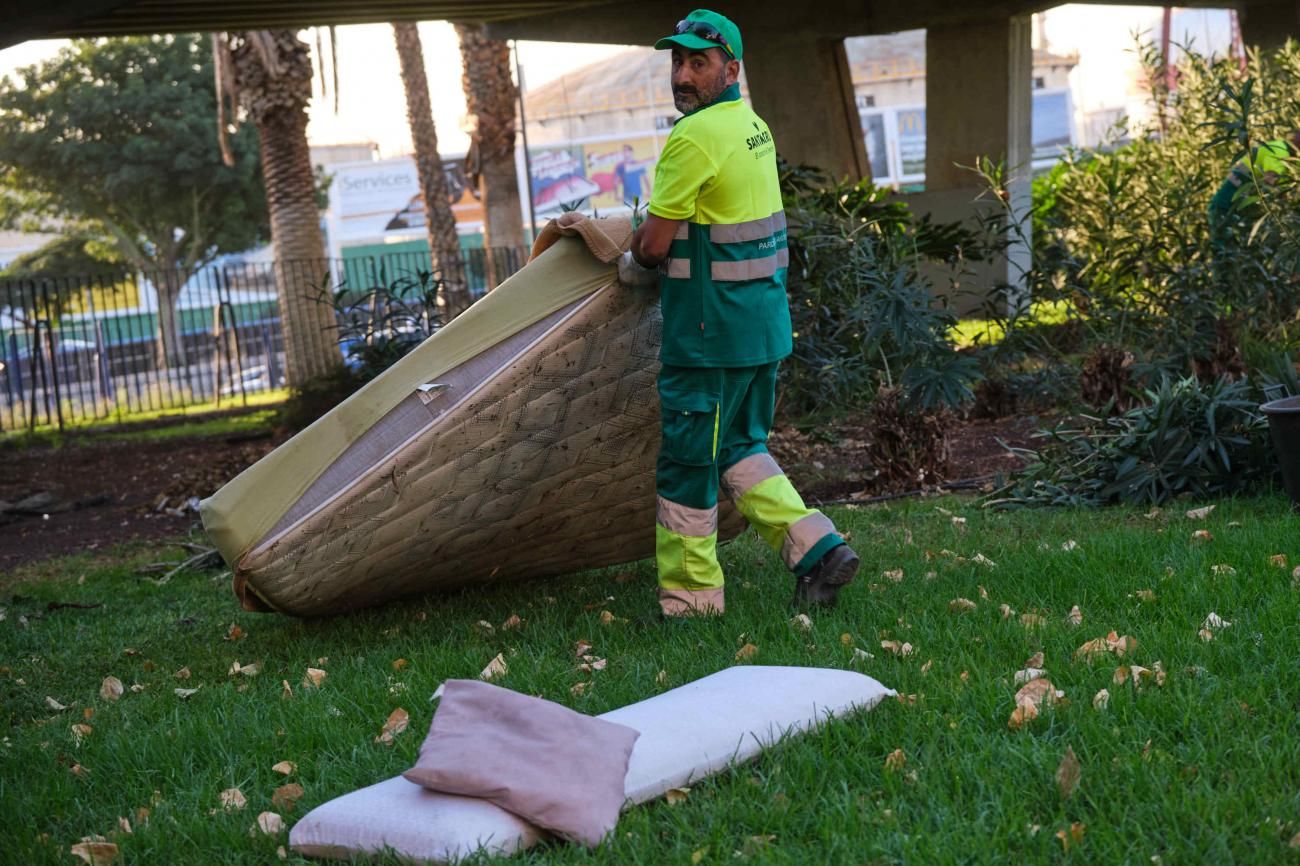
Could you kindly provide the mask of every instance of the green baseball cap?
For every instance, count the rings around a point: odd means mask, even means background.
[[[653,47],[658,50],[670,49],[676,45],[691,50],[704,50],[721,47],[732,59],[740,60],[744,51],[739,29],[727,16],[705,9],[696,9],[678,23],[673,34],[658,40]]]

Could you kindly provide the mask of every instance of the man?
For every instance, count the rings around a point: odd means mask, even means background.
[[[1259,186],[1272,186],[1288,169],[1288,164],[1300,151],[1300,130],[1294,130],[1287,139],[1274,140],[1255,146],[1247,157],[1235,164],[1211,200],[1209,207],[1209,219],[1212,237],[1217,248],[1221,248],[1227,238],[1232,216],[1239,213],[1250,217],[1259,201]]]
[[[645,163],[636,160],[633,149],[631,145],[623,145],[621,161],[617,164],[614,171],[615,179],[621,193],[621,201],[628,206],[639,205],[644,196],[642,188],[646,171]]]
[[[656,550],[662,614],[667,618],[724,612],[723,576],[716,555],[718,486],[796,575],[795,604],[834,604],[839,590],[856,572],[860,561],[824,515],[807,507],[767,450],[766,442],[773,420],[778,362],[792,351],[791,328],[785,282],[789,256],[773,139],[767,126],[741,99],[737,82],[742,54],[741,32],[728,18],[707,10],[695,10],[654,47],[672,51],[672,89],[676,106],[683,114],[670,135],[657,166],[648,215],[633,236],[630,252],[620,262],[620,279],[631,286],[660,284],[664,331],[658,388],[662,406],[662,442],[656,470],[657,509]]]

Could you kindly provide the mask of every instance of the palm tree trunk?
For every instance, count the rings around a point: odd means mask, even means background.
[[[434,272],[442,279],[441,301],[444,321],[449,321],[469,306],[470,301],[448,189],[438,148],[436,127],[433,118],[418,26],[413,22],[392,23],[406,99],[408,121],[414,147],[418,176],[424,204],[427,231]]]
[[[456,29],[460,42],[463,70],[462,82],[468,109],[473,125],[470,172],[472,180],[476,180],[484,213],[484,244],[487,254],[489,287],[497,285],[492,250],[499,247],[522,247],[525,242],[515,162],[516,110],[518,91],[511,75],[509,47],[505,42],[488,38],[484,26],[456,24]]]
[[[328,302],[328,263],[326,259],[306,131],[308,119],[306,109],[311,96],[312,69],[309,48],[292,30],[244,31],[231,53],[241,101],[257,129],[276,266],[275,275],[286,353],[286,379],[292,387],[326,373],[341,362],[333,308]]]

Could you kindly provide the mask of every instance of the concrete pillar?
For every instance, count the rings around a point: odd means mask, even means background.
[[[1249,47],[1270,48],[1280,47],[1289,38],[1300,38],[1300,3],[1295,0],[1283,0],[1283,2],[1268,2],[1247,2],[1242,5],[1240,15],[1243,42]]]
[[[761,31],[744,34],[744,66],[752,106],[771,128],[779,154],[792,163],[807,163],[827,170],[834,176],[850,175],[855,179],[871,175],[843,40]]]
[[[977,218],[998,203],[976,200],[983,193],[978,176],[962,166],[974,166],[984,156],[1006,166],[1006,190],[1020,230],[1012,231],[1005,259],[973,279],[989,285],[1000,282],[1023,287],[1023,274],[1030,264],[1031,158],[1032,29],[1029,15],[968,23],[936,26],[926,30],[926,191],[914,197],[913,207],[941,222]]]

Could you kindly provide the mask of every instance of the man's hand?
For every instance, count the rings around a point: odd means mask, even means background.
[[[629,250],[623,253],[618,262],[618,276],[621,283],[630,288],[650,288],[657,285],[659,275],[657,268],[647,268],[640,265]]]
[[[668,257],[671,245],[683,221],[665,219],[650,213],[632,236],[631,252],[636,261],[644,267],[655,267]]]

